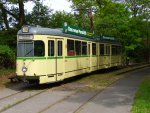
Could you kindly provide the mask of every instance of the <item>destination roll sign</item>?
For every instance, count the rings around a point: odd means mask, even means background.
[[[63,33],[74,35],[88,38],[94,38],[95,37],[94,33],[92,33],[90,32],[77,27],[68,25],[65,21],[63,28]]]

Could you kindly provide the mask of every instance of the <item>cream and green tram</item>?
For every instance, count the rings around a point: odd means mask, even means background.
[[[120,66],[122,62],[121,59],[121,53],[120,51],[121,45],[117,43],[115,43],[108,41],[101,41],[93,39],[86,38],[79,36],[67,34],[63,33],[62,30],[58,29],[54,29],[38,27],[25,26],[20,30],[18,31],[17,38],[17,50],[16,69],[16,73],[18,78],[28,82],[33,83],[35,82],[40,84],[49,83],[60,81],[64,80],[64,79],[85,73],[87,73],[101,69],[105,68],[109,68],[115,66]]]

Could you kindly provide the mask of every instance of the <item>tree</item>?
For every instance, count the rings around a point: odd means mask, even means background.
[[[149,13],[147,14],[150,15],[150,1],[148,0],[126,0],[126,2],[129,8],[132,13],[132,17],[136,17],[141,16],[145,13]]]
[[[7,29],[9,29],[9,24],[7,18],[8,18],[6,9],[3,3],[0,2],[0,9],[2,18],[0,19],[3,19],[3,23],[4,22]]]
[[[15,18],[16,22],[17,20],[18,25],[17,25],[19,29],[20,27],[21,29],[22,25],[26,24],[25,16],[24,3],[29,1],[31,0],[8,0],[10,1],[6,0],[0,0],[0,10],[2,13],[3,18],[6,28],[9,29],[9,23],[8,14],[9,16],[9,17],[14,18]],[[16,6],[17,4],[18,6],[18,7]]]
[[[76,25],[76,21],[74,20],[76,20],[74,16],[75,15],[73,15],[69,13],[67,13],[63,11],[61,12],[62,11],[57,11],[53,14],[52,15],[50,21],[50,26],[53,28],[62,28],[64,22],[66,22],[71,25]]]
[[[123,32],[127,30],[128,30],[128,26],[130,18],[129,19],[130,14],[128,10],[124,7],[127,7],[123,4],[113,2],[109,1],[106,4],[105,2],[105,6],[101,8],[101,6],[99,6],[99,8],[96,13],[94,19],[95,17],[95,22],[96,32],[98,35],[102,34],[106,35],[115,36],[119,38],[122,33]]]
[[[79,26],[85,29],[91,29],[89,30],[93,32],[94,30],[94,25],[93,10],[94,12],[96,7],[95,4],[96,2],[93,0],[72,0],[73,3],[72,8],[73,8],[75,12],[75,16],[77,20],[78,24],[78,26]]]
[[[50,9],[46,6],[42,6],[44,5],[38,1],[34,3],[36,4],[35,5],[32,12],[28,14],[27,14],[26,18],[29,25],[30,24],[39,25],[45,27],[49,26],[51,14],[52,13],[52,9]]]
[[[142,19],[136,18],[131,18],[131,14],[133,14],[127,9],[129,8],[125,5],[127,4],[122,4],[114,2],[108,1],[103,7],[99,6],[99,10],[97,10],[97,11],[94,18],[95,18],[95,22],[96,32],[98,35],[104,35],[113,36],[118,39],[119,39],[122,44],[124,48],[124,51],[126,55],[131,57],[135,59],[135,58],[139,58],[142,59],[142,54],[137,51],[141,51],[141,48],[144,48],[144,46],[142,42],[142,35],[141,28],[144,28],[143,21],[140,20]]]
[[[143,53],[146,57],[147,61],[150,61],[150,52],[146,52],[149,51],[150,51],[149,42],[150,37],[149,33],[150,29],[149,31],[150,24],[149,19],[150,21],[150,1],[148,0],[126,0],[127,3],[130,10],[132,14],[132,19],[133,23],[137,23],[135,25],[138,32],[144,43],[143,42],[143,47],[142,51],[147,51]]]

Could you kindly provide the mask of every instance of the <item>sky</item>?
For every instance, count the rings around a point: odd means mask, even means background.
[[[67,12],[71,12],[71,7],[70,9],[71,4],[72,3],[67,1],[69,0],[40,0],[43,1],[43,4],[51,8],[51,10],[52,8],[54,12],[57,11],[63,11],[63,10]],[[34,3],[33,2],[29,2],[25,4],[25,10],[26,8],[28,12],[32,11],[33,6],[34,8]]]

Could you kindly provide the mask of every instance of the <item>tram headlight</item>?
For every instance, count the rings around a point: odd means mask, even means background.
[[[22,32],[24,33],[28,33],[29,31],[29,27],[26,25],[22,27]]]
[[[22,72],[27,72],[27,68],[25,66],[23,67],[22,68]]]

